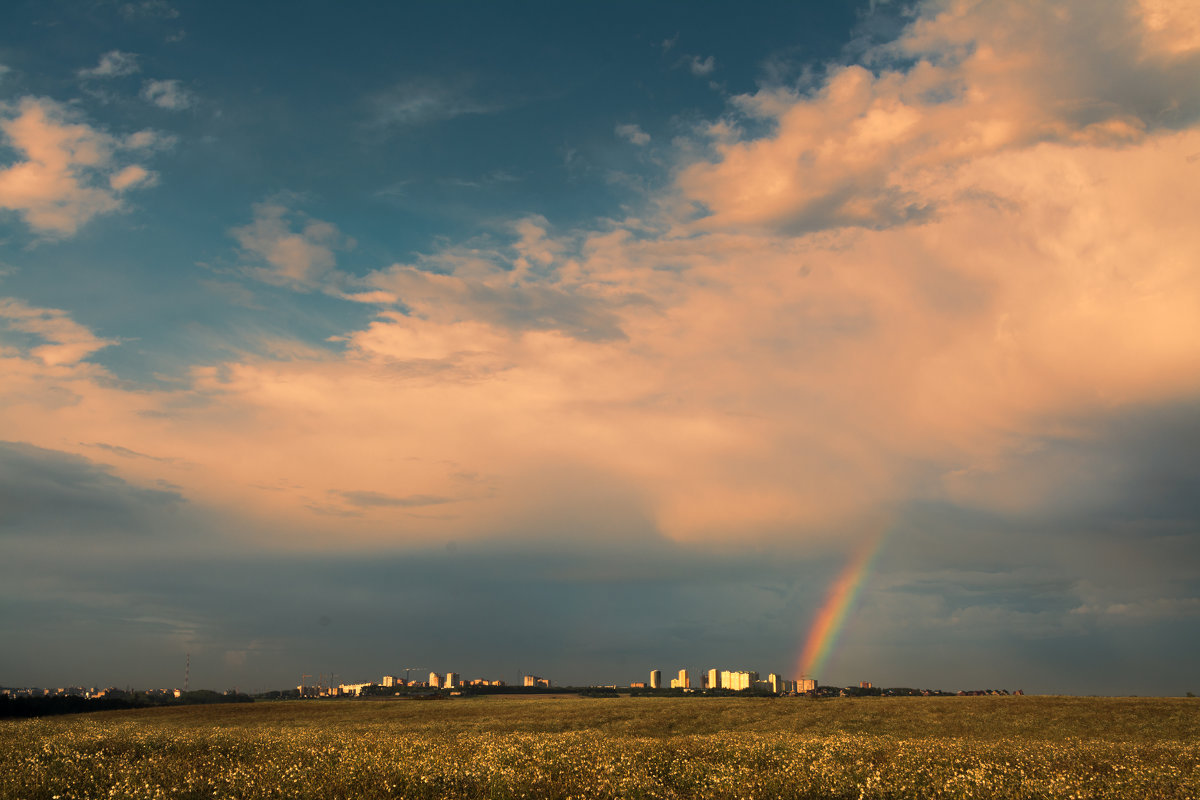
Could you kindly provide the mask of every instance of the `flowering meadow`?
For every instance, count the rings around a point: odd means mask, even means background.
[[[0,722],[0,798],[497,798],[1158,798],[1200,798],[1200,703],[1185,700],[1026,698],[870,698],[842,700],[479,698],[433,701],[292,701],[232,707],[163,708]]]

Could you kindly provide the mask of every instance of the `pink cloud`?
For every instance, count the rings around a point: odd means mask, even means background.
[[[293,213],[277,202],[266,202],[255,205],[253,222],[246,226],[235,228],[231,232],[249,259],[263,259],[268,266],[249,267],[247,271],[251,276],[268,283],[311,289],[318,287],[334,270],[336,263],[335,251],[354,247],[354,241],[343,236],[334,224]]]
[[[1195,13],[1195,6],[1188,0],[1138,0],[1137,10],[1140,15],[1146,41],[1146,50],[1153,52],[1166,52],[1173,56],[1200,51],[1200,20]]]
[[[29,355],[50,366],[75,364],[98,350],[117,344],[116,340],[107,340],[96,337],[90,330],[72,320],[66,312],[61,310],[31,307],[21,301],[10,298],[0,298],[0,320],[10,329],[34,335],[43,342],[29,349]]]
[[[914,64],[875,72],[858,65],[835,68],[822,86],[808,94],[777,85],[734,99],[743,112],[776,122],[774,135],[742,141],[725,124],[714,129],[713,158],[682,167],[677,182],[683,199],[704,209],[702,228],[757,226],[797,233],[843,226],[884,227],[920,220],[937,209],[924,189],[938,171],[970,159],[1046,141],[1120,145],[1139,141],[1148,129],[1185,123],[1200,112],[1200,92],[1193,78],[1200,66],[1200,49],[1178,48],[1153,49],[1158,32],[1181,12],[1165,1],[1145,15],[1123,3],[1073,3],[1035,6],[1008,3],[932,2],[898,40],[871,56],[888,65],[897,57]]]
[[[123,204],[122,193],[129,189],[152,184],[152,173],[138,165],[121,166],[117,154],[129,149],[142,149],[157,142],[157,137],[148,130],[123,141],[77,120],[75,113],[50,99],[25,97],[14,107],[0,107],[0,128],[12,148],[21,154],[21,160],[0,169],[0,206],[20,213],[33,230],[52,235],[70,235],[94,216],[119,210]]]

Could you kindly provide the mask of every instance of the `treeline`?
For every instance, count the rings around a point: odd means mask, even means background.
[[[37,697],[0,695],[0,718],[25,718],[163,706],[254,702],[250,696],[238,693],[220,693],[208,690],[184,692],[179,698],[155,696],[139,692],[111,692],[102,697],[94,698],[66,695],[43,696]]]

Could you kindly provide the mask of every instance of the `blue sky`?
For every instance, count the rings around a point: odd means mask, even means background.
[[[150,130],[159,138],[144,161],[157,175],[108,226],[87,226],[47,248],[34,246],[47,231],[13,228],[9,244],[28,248],[13,283],[47,306],[90,307],[79,321],[141,339],[158,337],[184,319],[205,331],[214,325],[278,326],[317,343],[338,329],[356,309],[303,307],[291,293],[249,314],[215,313],[239,288],[221,277],[241,266],[230,231],[248,222],[253,206],[280,198],[296,213],[338,222],[338,267],[356,275],[461,241],[504,234],[512,219],[539,214],[564,227],[624,215],[644,202],[644,192],[667,181],[674,157],[669,142],[720,115],[730,95],[753,89],[766,68],[797,69],[839,55],[863,13],[852,5],[812,10],[787,3],[716,24],[718,7],[566,9],[557,4],[507,6],[480,2],[447,9],[259,5],[250,13],[240,5],[98,4],[88,7],[36,3],[17,9],[7,27],[23,33],[5,45],[5,87],[10,96],[48,96],[113,133]],[[202,347],[193,335],[165,343],[170,354],[101,352],[95,358],[127,369]],[[130,313],[125,279],[171,300]],[[70,277],[27,289],[14,282],[48,267]],[[765,19],[789,23],[774,34],[763,31]],[[337,319],[308,331],[313,314]],[[148,95],[151,86],[170,87],[170,94]],[[194,302],[181,309],[178,298],[192,294]],[[205,357],[222,345],[209,341]]]
[[[819,681],[1059,692],[1178,694],[1193,688],[1200,589],[1196,441],[1200,391],[1200,241],[1191,218],[1200,184],[1200,30],[1186,2],[915,3],[644,4],[245,5],[147,1],[12,4],[0,13],[0,570],[0,684],[174,684],[188,652],[198,684],[267,689],[320,669],[363,681],[407,665],[515,680],[523,669],[567,682],[639,680],[649,668],[746,668],[796,677],[799,653],[834,581],[864,542],[881,542]]]

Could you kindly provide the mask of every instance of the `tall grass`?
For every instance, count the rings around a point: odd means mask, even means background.
[[[168,708],[0,723],[0,798],[288,798],[1200,798],[1200,703],[1183,700],[1028,698],[923,698],[838,700],[483,698],[428,702],[400,701],[289,702],[219,707]]]

